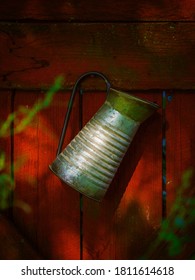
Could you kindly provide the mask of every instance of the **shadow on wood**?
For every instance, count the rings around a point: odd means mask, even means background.
[[[124,157],[112,183],[107,192],[105,198],[105,203],[109,203],[110,200],[112,204],[113,212],[117,208],[124,193],[139,162],[145,149],[146,145],[151,145],[151,135],[154,135],[155,139],[161,137],[160,132],[161,134],[161,116],[157,113],[156,113],[144,123],[140,127],[131,144],[127,152]],[[120,179],[120,185],[117,183]]]
[[[0,249],[1,247],[0,254],[0,259],[3,260],[32,260],[41,259],[41,256],[36,251],[27,241],[15,227],[13,223],[12,223],[7,219],[1,215],[0,216]]]
[[[161,183],[160,171],[158,167],[161,166],[161,157],[159,157],[159,151],[161,151],[161,115],[157,113],[141,126],[124,158],[112,183],[105,196],[101,204],[84,197],[83,226],[83,253],[84,259],[131,259],[140,258],[148,244],[149,244],[159,228],[161,217],[161,184],[159,184],[159,178]],[[137,177],[133,177],[133,184],[131,184],[131,180],[135,173]],[[154,168],[158,168],[158,173],[154,172]],[[144,167],[146,172],[142,174]],[[157,156],[156,162],[154,155]],[[156,148],[158,142],[160,145]],[[134,171],[138,168],[138,172]]]

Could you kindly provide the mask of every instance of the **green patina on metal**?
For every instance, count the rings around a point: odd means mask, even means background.
[[[141,123],[145,121],[149,117],[160,107],[156,104],[111,88],[106,78],[103,76],[107,86],[108,97],[102,106],[61,153],[61,147],[56,158],[49,167],[54,174],[67,184],[84,195],[98,201],[102,200],[130,144]],[[102,74],[97,72],[89,72],[82,75],[76,82],[71,97],[75,95],[75,89],[80,81],[91,74],[102,77]],[[64,125],[62,132],[66,131],[66,125]],[[61,146],[63,137],[60,137],[60,148]],[[67,120],[63,123],[67,124]]]
[[[122,114],[138,122],[142,122],[145,120],[160,107],[157,104],[141,99],[131,95],[111,88],[110,91],[111,94],[109,94],[107,100],[111,105],[111,106]]]

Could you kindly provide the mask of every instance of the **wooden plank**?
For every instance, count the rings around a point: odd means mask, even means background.
[[[9,0],[5,2],[3,1],[0,2],[1,19],[8,20],[26,20],[24,19],[32,20],[36,19],[41,20],[53,20],[60,21],[58,20],[69,21],[110,21],[151,20],[194,20],[194,16],[195,4],[193,0],[180,0],[166,1],[166,0],[157,2],[155,1],[147,1],[141,0],[137,2],[129,0],[117,1],[106,0],[104,1],[97,1],[83,0],[77,1],[71,0],[67,1],[59,0],[55,2],[53,1],[40,0],[30,1],[24,1],[20,0],[16,2]]]
[[[54,259],[79,259],[80,255],[80,222],[79,220],[80,206],[79,194],[67,186],[63,186],[59,179],[49,170],[48,165],[55,159],[57,147],[63,123],[64,116],[68,102],[69,94],[59,93],[55,95],[51,105],[46,109],[37,114],[37,115],[30,124],[22,133],[14,136],[14,143],[15,159],[21,158],[25,161],[15,173],[16,186],[14,198],[21,200],[27,204],[27,207],[14,208],[14,215],[15,221],[18,226],[36,246],[45,258]],[[19,106],[23,106],[27,108],[31,108],[39,98],[43,98],[43,93],[27,92],[17,92],[15,98],[15,109]],[[77,110],[74,110],[70,120],[70,125],[67,132],[66,141],[70,141],[78,129]]]
[[[190,89],[194,88],[195,57],[194,53],[195,37],[195,23],[180,23],[158,23],[100,24],[32,24],[0,23],[0,40],[1,44],[0,55],[1,62],[0,69],[0,86],[4,88],[18,88],[34,89],[42,87],[48,88],[56,76],[63,74],[65,78],[64,88],[72,87],[78,76],[84,72],[92,70],[101,71],[109,77],[114,87],[122,88],[127,90],[132,89],[158,89],[171,88]],[[95,86],[90,87],[99,89],[98,81]]]
[[[8,117],[11,112],[11,96],[13,94],[9,91],[0,91],[0,128],[2,128],[2,125],[6,122]],[[5,163],[10,164],[11,156],[11,138],[10,140],[11,133],[11,129],[9,125],[8,128],[9,129],[4,130],[4,133],[2,130],[2,135],[0,135],[0,151],[4,153],[5,153],[5,159],[6,159]],[[9,166],[5,166],[8,168],[6,169],[11,169],[7,167]]]
[[[100,203],[95,202],[87,198],[83,197],[83,259],[134,259],[142,257],[150,243],[153,239],[159,227],[162,215],[162,167],[161,128],[161,110],[156,114],[143,125],[137,133],[106,195],[103,201]],[[154,93],[134,93],[138,96],[156,102],[161,106],[161,95],[158,91]],[[84,122],[88,120],[89,116],[88,112],[96,111],[102,102],[102,98],[97,99],[97,96],[95,102],[88,100],[88,107]]]
[[[194,169],[195,165],[194,148],[195,139],[194,122],[194,106],[195,96],[193,91],[189,92],[177,91],[173,91],[164,93],[164,102],[166,99],[164,114],[164,118],[166,118],[165,130],[166,142],[166,160],[165,176],[164,181],[166,184],[166,197],[167,215],[163,222],[158,238],[154,239],[154,242],[151,244],[150,251],[147,257],[154,259],[158,258],[163,259],[194,259],[195,247],[194,237],[195,233],[195,218],[194,211],[195,199],[194,184],[195,180]]]
[[[34,260],[41,259],[41,257],[21,234],[9,220],[4,218],[1,214],[0,217],[0,249],[1,247],[0,254],[0,259],[3,260]]]
[[[166,113],[167,125],[166,140],[167,138],[167,193],[168,197],[167,206],[168,213],[169,213],[175,198],[177,190],[181,182],[182,175],[187,169],[191,168],[195,168],[194,143],[195,143],[194,118],[194,114],[195,94],[192,92],[178,92],[176,91],[172,93],[166,93],[170,101],[167,101]]]
[[[167,94],[168,99],[166,108],[167,130],[166,134],[167,144],[167,169],[167,210],[168,218],[171,222],[170,231],[173,237],[170,241],[168,248],[169,248],[165,253],[171,258],[187,259],[191,258],[195,251],[194,234],[195,217],[194,216],[195,191],[194,193],[195,173],[189,180],[187,175],[191,169],[195,172],[195,125],[194,127],[195,119],[194,111],[195,97],[194,92],[183,92],[175,91]],[[171,244],[176,240],[178,245],[173,251]],[[185,174],[185,180],[182,176]],[[175,222],[180,221],[180,224]]]
[[[0,211],[2,211],[7,215],[11,216],[11,213],[10,208],[12,205],[12,203],[10,195],[10,187],[11,187],[8,181],[12,177],[11,170],[11,160],[12,162],[11,155],[11,125],[7,125],[7,129],[3,129],[3,125],[8,124],[8,118],[11,112],[11,99],[12,93],[9,91],[0,91],[0,132],[1,130],[0,137],[0,184],[2,189],[0,191]],[[8,177],[7,178],[6,180],[4,176]],[[2,195],[4,194],[5,196]]]

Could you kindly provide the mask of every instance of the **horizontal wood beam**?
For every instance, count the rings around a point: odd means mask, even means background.
[[[8,20],[59,20],[75,22],[82,21],[92,22],[97,21],[105,22],[112,21],[130,21],[134,20],[138,21],[153,20],[177,20],[195,20],[195,2],[192,0],[175,0],[169,1],[165,0],[159,1],[152,0],[148,1],[142,0],[138,1],[128,0],[118,1],[108,0],[100,1],[82,0],[78,1],[72,0],[67,1],[61,0],[56,1],[40,0],[36,0],[32,1],[28,0],[20,0],[16,1],[9,0],[0,2],[1,19]]]
[[[109,23],[90,24],[72,23],[54,24],[0,23],[0,43],[1,47],[0,52],[0,88],[7,89],[13,88],[20,89],[34,89],[47,88],[52,84],[55,77],[61,74],[65,77],[64,89],[68,89],[72,87],[79,75],[84,72],[93,70],[100,71],[107,75],[111,82],[113,87],[120,88],[127,90],[136,89],[193,89],[195,88],[195,55],[194,51],[195,45],[195,23],[117,23],[113,24]],[[91,85],[91,87],[102,90],[105,86],[100,82]]]

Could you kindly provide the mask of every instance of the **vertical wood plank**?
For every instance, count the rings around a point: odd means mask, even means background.
[[[148,251],[153,240],[157,235],[161,224],[162,214],[162,141],[162,114],[161,109],[147,121],[143,125],[138,132],[124,160],[124,167],[121,165],[121,173],[117,184],[119,189],[124,184],[127,186],[123,193],[114,216],[114,226],[113,251],[116,259],[137,259],[144,258]],[[156,102],[161,106],[161,93],[149,94],[140,94],[136,96]]]
[[[167,129],[166,133],[167,145],[167,151],[166,155],[167,159],[167,164],[166,168],[167,172],[167,216],[169,223],[169,229],[172,236],[167,245],[167,250],[165,253],[170,258],[189,259],[195,254],[195,244],[194,240],[195,230],[195,217],[194,213],[195,197],[194,185],[195,181],[195,116],[194,112],[195,96],[194,92],[181,92],[175,91],[167,94],[167,104],[166,109]],[[193,175],[188,178],[189,170],[193,170]],[[174,246],[174,241],[177,246]],[[185,177],[182,176],[186,173]]]
[[[53,259],[80,259],[80,197],[78,193],[68,186],[64,184],[48,169],[48,165],[56,158],[56,152],[63,124],[65,114],[67,109],[70,93],[59,93],[55,95],[52,105],[39,114],[39,127],[38,131],[39,147],[39,159],[38,176],[39,180],[38,185],[38,202],[39,206],[38,227],[38,245],[40,249],[44,248],[44,254]],[[72,110],[68,128],[65,139],[64,148],[78,132],[79,127],[78,114],[78,98],[76,98]]]
[[[195,116],[194,111],[195,97],[195,93],[179,92],[172,93],[168,93],[167,100],[166,112],[167,128],[166,134],[167,144],[167,154],[166,152],[167,160],[167,208],[168,214],[170,211],[176,195],[177,190],[181,182],[182,175],[184,171],[190,168],[195,168]]]
[[[15,200],[22,200],[28,207],[19,207],[14,210],[14,217],[17,224],[39,250],[45,258],[54,259],[78,259],[80,254],[79,209],[79,195],[74,191],[68,187],[63,185],[57,177],[49,170],[48,166],[55,158],[58,143],[68,102],[69,94],[59,93],[55,95],[51,105],[36,115],[36,116],[27,128],[22,133],[15,135],[14,148],[14,155],[16,160],[19,158],[24,161],[15,173],[16,183],[15,196]],[[39,98],[43,98],[43,94],[39,92],[17,92],[15,98],[15,109],[19,106],[26,106],[26,108],[32,107]],[[77,113],[76,109],[70,120],[70,125],[67,134],[66,141],[69,142],[78,129]]]
[[[11,175],[11,128],[9,125],[8,128],[4,134],[0,136],[0,153],[1,161],[0,174],[4,173],[9,175],[10,177]],[[6,122],[8,117],[11,112],[11,97],[12,95],[11,91],[2,91],[4,90],[0,91],[0,128]],[[7,215],[11,217],[11,213],[10,208],[8,209],[7,207],[11,207],[12,202],[10,198],[6,197],[1,197],[2,193],[0,193],[1,198],[0,199],[1,206],[0,209]],[[4,184],[0,186],[3,187]],[[6,202],[6,205],[3,203]],[[5,199],[6,201],[3,200]]]
[[[0,259],[3,260],[30,260],[39,259],[42,257],[37,254],[37,253],[24,238],[18,230],[14,227],[13,223],[9,222],[10,221],[1,215],[0,216],[0,249],[1,247],[0,254]]]
[[[19,227],[23,234],[27,236],[30,241],[35,245],[37,241],[37,217],[38,213],[37,204],[37,165],[38,161],[37,151],[38,143],[37,133],[38,119],[36,118],[20,133],[16,134],[15,129],[14,130],[14,161],[16,164],[14,171],[15,184],[14,199],[14,206],[13,213],[14,221],[18,227]],[[25,92],[16,92],[14,100],[14,111],[18,112],[21,105],[27,110],[36,102],[38,97],[36,94],[32,94]],[[17,127],[16,118],[14,122],[14,127]],[[22,115],[21,118],[25,116]]]
[[[161,155],[162,150],[161,145],[161,110],[144,124],[136,135],[111,185],[103,201],[100,204],[84,197],[83,210],[83,253],[84,259],[134,259],[142,257],[159,227],[161,219],[162,192]],[[161,94],[144,93],[136,95],[154,101],[161,105]],[[91,101],[91,104],[88,108],[94,107]],[[99,102],[95,102],[97,106]]]
[[[6,121],[8,117],[11,112],[11,97],[12,93],[9,91],[0,91],[0,126],[2,126],[5,121],[6,123]],[[2,135],[2,137],[0,137],[0,150],[3,152],[5,152],[6,160],[7,163],[10,163],[10,155],[11,157],[10,150],[11,150],[10,143],[10,137],[11,133],[10,126],[9,126],[7,131],[5,135]]]

